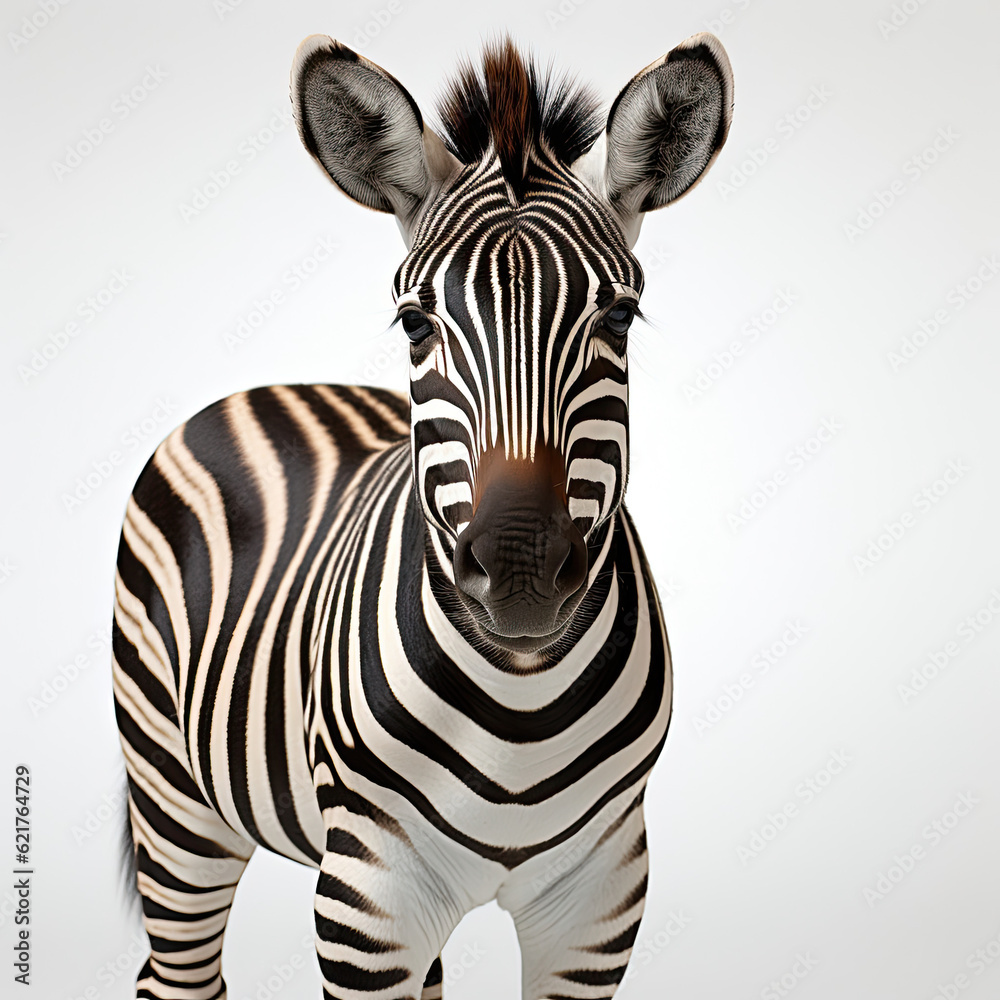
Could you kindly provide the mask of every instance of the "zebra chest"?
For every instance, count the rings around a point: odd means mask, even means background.
[[[360,641],[340,664],[328,730],[336,735],[334,753],[347,765],[345,771],[390,788],[463,826],[465,817],[503,807],[532,808],[546,802],[559,803],[558,812],[572,812],[597,799],[649,757],[662,740],[669,714],[669,685],[646,640],[641,636],[617,656],[593,656],[582,664],[569,662],[541,676],[477,673],[472,665],[441,656],[422,661],[389,642],[377,647]]]

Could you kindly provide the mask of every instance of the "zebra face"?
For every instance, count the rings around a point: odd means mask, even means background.
[[[416,489],[441,562],[480,628],[508,648],[527,649],[550,643],[562,634],[584,595],[588,574],[601,552],[600,539],[623,498],[628,468],[626,338],[642,286],[642,272],[612,217],[570,171],[540,157],[532,159],[519,201],[514,202],[498,161],[467,169],[427,213],[415,233],[410,253],[396,274],[395,291],[400,321],[410,341],[410,382],[413,466]]]
[[[636,75],[616,98],[605,120],[590,92],[539,75],[508,40],[485,51],[481,74],[466,63],[440,106],[443,136],[426,127],[414,99],[387,72],[328,37],[312,36],[300,45],[292,72],[292,101],[302,141],[326,173],[347,195],[371,208],[394,214],[409,250],[393,284],[399,320],[409,340],[413,474],[434,557],[486,641],[510,651],[536,652],[565,633],[604,557],[628,477],[626,339],[642,287],[642,273],[632,251],[643,216],[690,191],[718,155],[728,131],[732,102],[731,74],[725,52],[713,35],[695,35]]]

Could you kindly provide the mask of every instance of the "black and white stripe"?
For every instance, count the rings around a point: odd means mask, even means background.
[[[609,214],[585,195],[582,183],[566,168],[532,150],[531,174],[524,201],[513,210],[499,163],[470,168],[457,187],[423,218],[413,249],[395,276],[396,307],[412,306],[433,313],[440,330],[415,352],[411,371],[414,466],[426,516],[442,530],[454,535],[471,516],[473,483],[480,458],[495,448],[511,459],[534,459],[536,448],[547,447],[565,457],[570,513],[587,533],[603,522],[621,502],[627,470],[627,389],[624,339],[601,327],[599,318],[616,304],[635,306],[642,288],[642,272]]]
[[[315,905],[318,955],[327,997],[428,1000],[441,996],[440,948],[465,912],[492,898],[511,911],[521,940],[526,1000],[611,997],[624,972],[642,912],[648,866],[641,798],[666,735],[671,705],[669,650],[654,583],[622,499],[629,469],[625,329],[641,293],[642,275],[613,202],[558,154],[592,145],[575,128],[588,117],[563,92],[563,118],[544,108],[547,92],[529,91],[541,103],[518,175],[502,134],[463,164],[472,135],[430,140],[414,103],[387,73],[333,42],[306,40],[292,78],[303,139],[341,188],[373,207],[396,211],[410,248],[393,285],[398,308],[412,339],[410,399],[387,390],[325,385],[273,386],[230,395],[177,428],[156,450],[129,499],[118,557],[113,650],[115,703],[128,774],[131,829],[151,955],[138,976],[138,997],[180,1000],[222,997],[221,944],[236,885],[257,844],[319,870]],[[529,498],[540,482],[546,512],[502,510],[490,525],[509,577],[477,602],[456,568],[462,533],[478,531],[496,495]],[[351,162],[365,135],[346,143],[324,100],[380,109],[374,142],[385,162],[379,177]],[[579,536],[583,561],[571,596],[543,587],[552,548]],[[558,629],[505,632],[495,621],[536,621],[517,610],[549,602]],[[728,71],[713,45],[698,36],[679,51],[707,50],[720,77]],[[474,112],[478,93],[467,80],[458,95]],[[390,162],[420,148],[425,164]],[[410,129],[408,141],[387,142],[392,129]]]

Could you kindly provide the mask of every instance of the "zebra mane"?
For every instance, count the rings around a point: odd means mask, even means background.
[[[564,76],[554,81],[550,65],[543,78],[532,58],[525,59],[510,37],[484,45],[481,75],[468,59],[460,63],[456,78],[449,82],[438,107],[445,144],[462,163],[478,163],[493,145],[504,174],[519,199],[523,196],[530,149],[543,146],[562,163],[568,164],[590,149],[605,125],[599,99],[593,91]]]

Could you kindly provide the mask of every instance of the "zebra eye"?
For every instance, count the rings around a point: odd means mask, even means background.
[[[433,325],[427,316],[417,309],[410,308],[403,311],[400,316],[401,326],[412,343],[419,343],[434,331]]]
[[[635,314],[631,306],[623,303],[615,306],[606,313],[602,320],[602,326],[622,337],[628,330]]]

